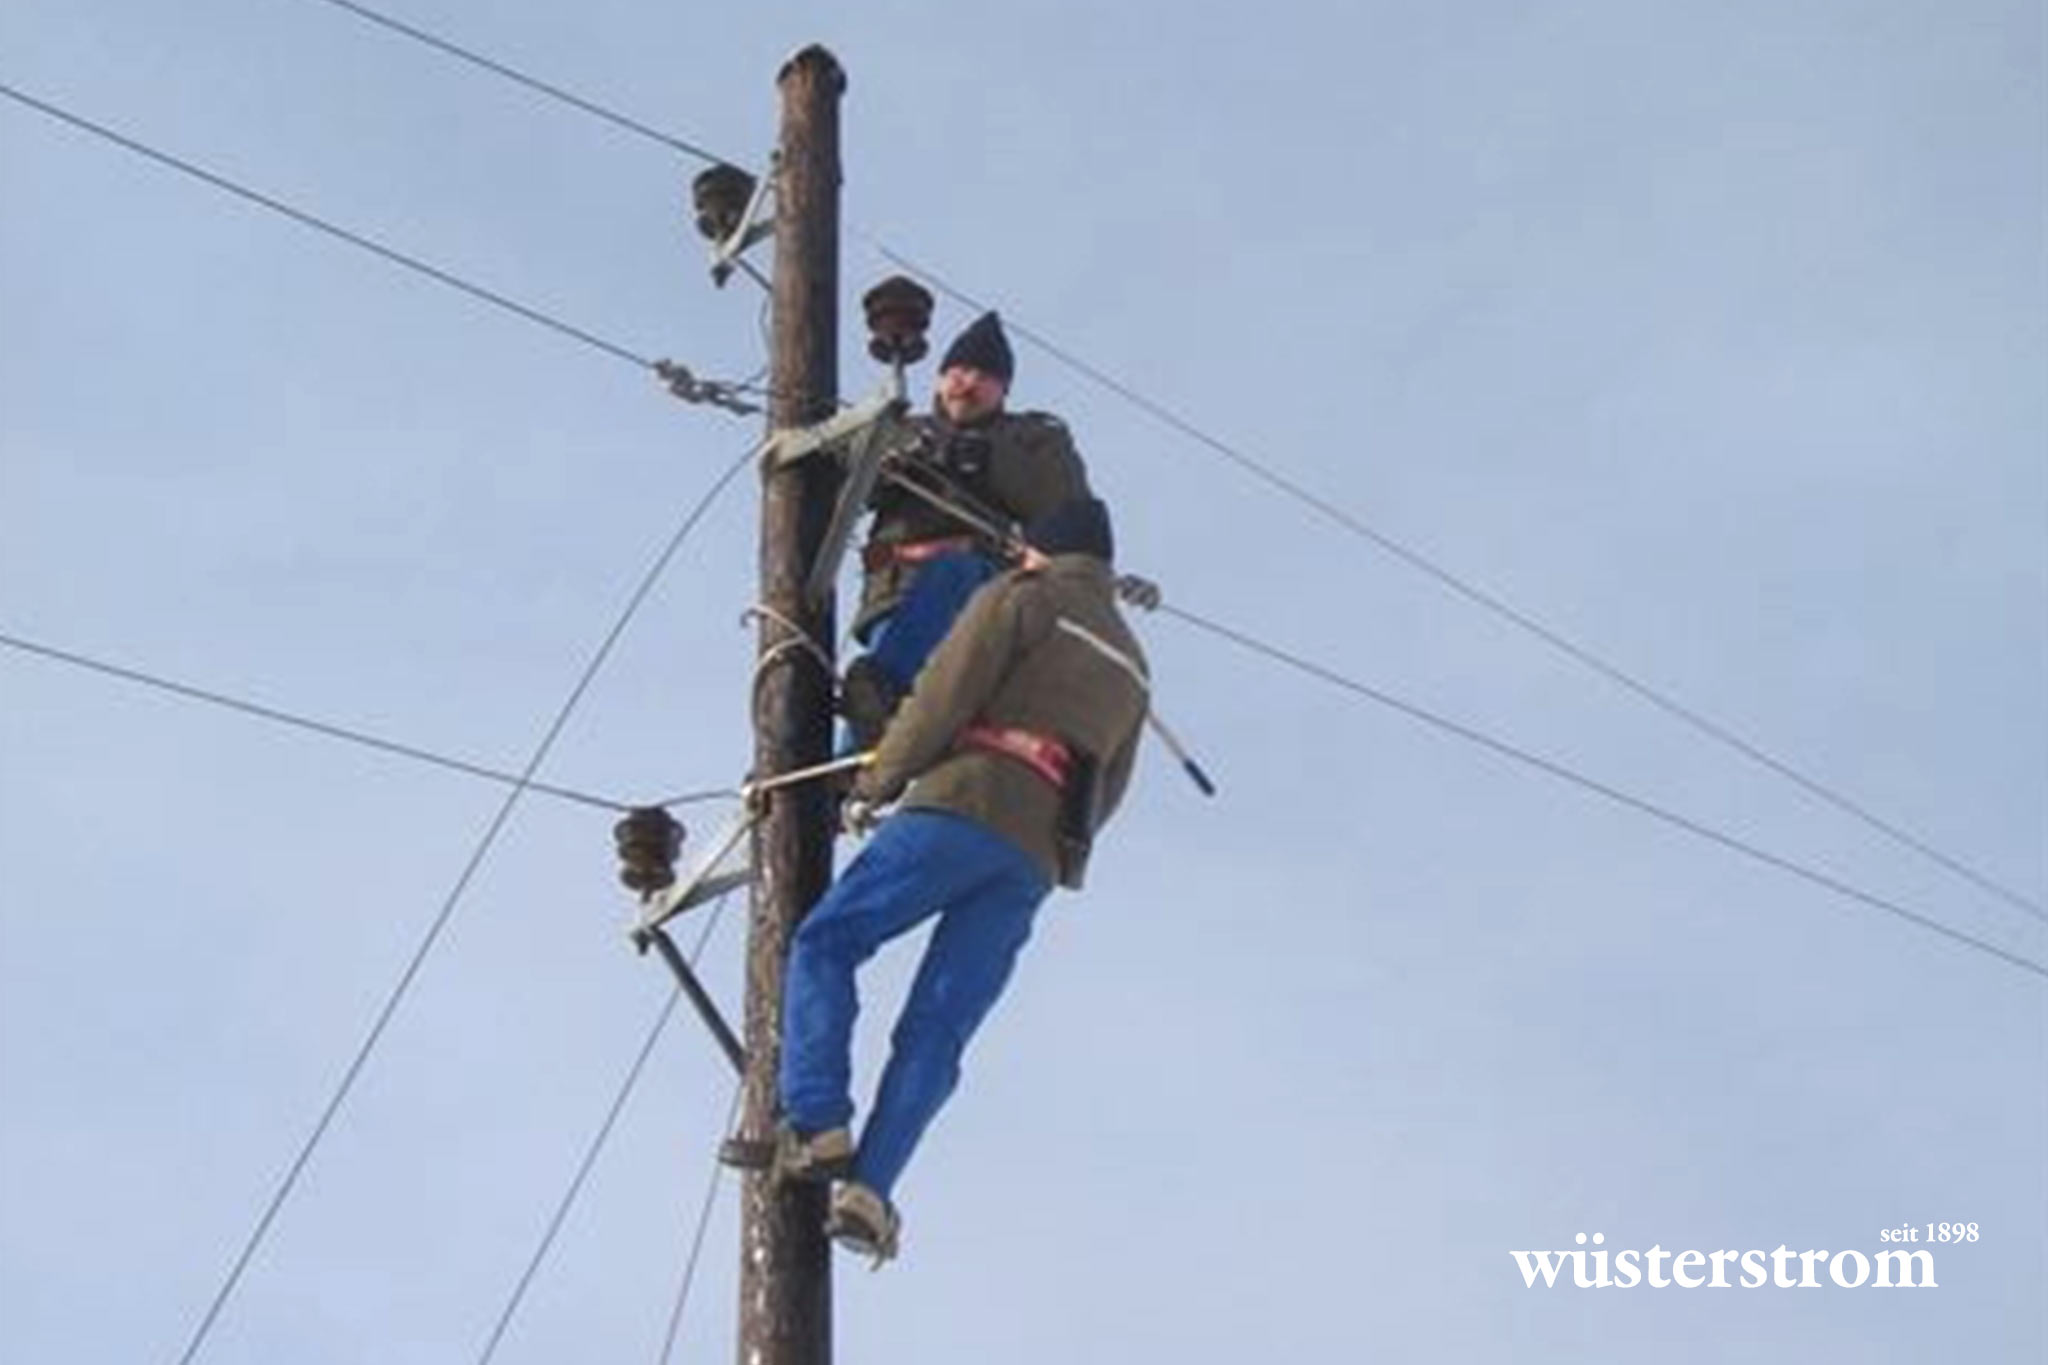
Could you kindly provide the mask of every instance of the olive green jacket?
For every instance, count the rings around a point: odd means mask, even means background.
[[[1057,737],[1094,761],[1090,834],[1112,815],[1127,788],[1149,699],[1144,655],[1116,607],[1112,572],[1106,562],[1086,555],[1061,555],[1041,571],[1011,570],[980,588],[924,668],[856,784],[855,795],[881,804],[908,789],[905,807],[952,811],[986,825],[1027,852],[1053,882],[1078,887],[1085,869],[1086,847],[1059,838],[1060,792],[1014,756],[956,747],[961,729],[973,723],[1019,728]]]
[[[1007,523],[1018,526],[1072,499],[1091,497],[1084,465],[1063,422],[1047,413],[998,411],[986,420],[960,428],[936,414],[915,419],[926,437],[927,459],[957,482],[963,492]],[[974,533],[972,529],[915,496],[883,482],[870,500],[875,510],[867,543],[870,548]],[[863,640],[875,618],[894,609],[920,566],[913,564],[887,564],[864,574],[861,604],[853,627]],[[965,478],[947,466],[944,454],[957,436],[986,439],[985,468]],[[991,553],[1000,547],[983,545]]]

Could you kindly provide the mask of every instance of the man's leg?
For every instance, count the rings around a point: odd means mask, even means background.
[[[850,753],[874,747],[926,660],[944,638],[974,592],[1000,570],[995,561],[974,551],[960,551],[937,557],[919,569],[899,605],[872,625],[872,647],[849,664],[840,688],[840,709],[846,721],[839,752]]]
[[[907,692],[926,660],[944,638],[972,595],[1001,569],[994,560],[977,552],[965,550],[941,555],[920,566],[902,600],[884,622],[870,656],[891,682]]]
[[[855,1161],[855,1178],[887,1199],[927,1126],[957,1085],[963,1051],[1005,987],[1018,954],[1029,937],[1035,912],[1051,887],[1034,862],[1012,843],[969,819],[948,817],[956,827],[945,840],[945,856],[975,870],[948,898],[892,1036],[892,1050]]]
[[[884,821],[867,845],[798,927],[791,949],[785,983],[779,1089],[784,1120],[803,1134],[846,1126],[853,1112],[849,1086],[851,1032],[858,1009],[855,972],[882,944],[914,927],[956,896],[963,878],[978,875],[978,869],[949,854],[944,841],[963,820],[911,809]]]

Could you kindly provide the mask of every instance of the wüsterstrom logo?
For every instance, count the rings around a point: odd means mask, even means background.
[[[1932,1250],[1886,1250],[1867,1255],[1861,1251],[1792,1250],[1782,1243],[1774,1250],[1668,1251],[1655,1243],[1647,1250],[1606,1250],[1604,1234],[1595,1232],[1589,1248],[1586,1233],[1577,1234],[1575,1250],[1509,1251],[1528,1287],[1556,1288],[1562,1279],[1568,1286],[1587,1289],[1651,1287],[1708,1288],[1937,1288]]]

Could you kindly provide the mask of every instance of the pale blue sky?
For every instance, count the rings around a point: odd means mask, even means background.
[[[1250,453],[2035,899],[2048,898],[2048,300],[2042,11],[2026,2],[1389,5],[704,6],[390,0],[390,11],[729,155],[760,160],[774,140],[776,66],[813,40],[846,64],[846,217]],[[1054,901],[955,1101],[903,1185],[907,1254],[883,1275],[840,1272],[841,1359],[1607,1361],[2038,1360],[2048,1346],[2048,991],[2041,980],[1153,618],[1144,620],[1163,707],[1225,788],[1209,804],[1153,749],[1085,894]],[[629,368],[1,101],[0,630],[517,769],[650,557],[757,424],[677,404]],[[0,1360],[174,1360],[498,802],[498,790],[0,650]],[[755,292],[711,289],[681,207],[694,164],[309,0],[16,0],[0,18],[0,78],[640,350],[734,377],[759,363]],[[534,796],[518,810],[208,1343],[206,1362],[473,1360],[667,988],[622,942],[607,816]],[[1172,598],[2022,954],[2048,961],[2048,928],[1704,741],[1024,346],[1015,398],[1065,415],[1118,517],[1124,558]],[[729,1092],[711,1044],[679,1018],[496,1359],[653,1361]],[[755,497],[743,481],[684,550],[567,730],[544,777],[636,799],[734,780],[744,766]],[[1939,1291],[1528,1291],[1507,1253],[1601,1230],[1611,1246],[1864,1249],[1889,1225],[1974,1220],[1984,1240],[1938,1253]],[[726,1190],[682,1338],[690,1360],[730,1351],[737,1244]],[[843,391],[870,386],[852,300],[889,267],[848,237]],[[737,919],[712,942],[706,975],[737,1009]],[[873,982],[868,1062],[908,965],[899,952]]]

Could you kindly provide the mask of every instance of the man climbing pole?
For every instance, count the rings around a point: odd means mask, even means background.
[[[1016,362],[996,312],[978,317],[951,343],[941,360],[931,415],[917,419],[923,453],[910,473],[948,502],[973,508],[983,525],[970,525],[898,484],[884,483],[871,500],[876,511],[862,555],[864,589],[852,633],[871,651],[855,659],[846,672],[840,700],[855,749],[872,748],[888,718],[975,589],[1005,568],[1012,548],[990,539],[988,522],[1006,532],[1072,499],[1090,497],[1085,467],[1064,424],[1046,412],[1010,412],[1005,405]]]
[[[1111,526],[1101,502],[1083,497],[1061,503],[1026,525],[1023,563],[980,589],[920,674],[844,807],[850,830],[872,824],[876,808],[909,794],[798,928],[787,968],[779,1087],[783,1117],[775,1161],[786,1177],[844,1178],[831,1202],[833,1236],[881,1261],[895,1253],[899,1224],[891,1194],[926,1127],[956,1086],[962,1052],[1000,994],[1051,885],[1080,886],[1093,835],[1118,805],[1129,780],[1150,694],[1143,654],[1116,607]],[[857,1004],[855,972],[881,945],[934,915],[939,916],[892,1036],[892,1049],[857,1148],[851,1137],[850,1040]]]

